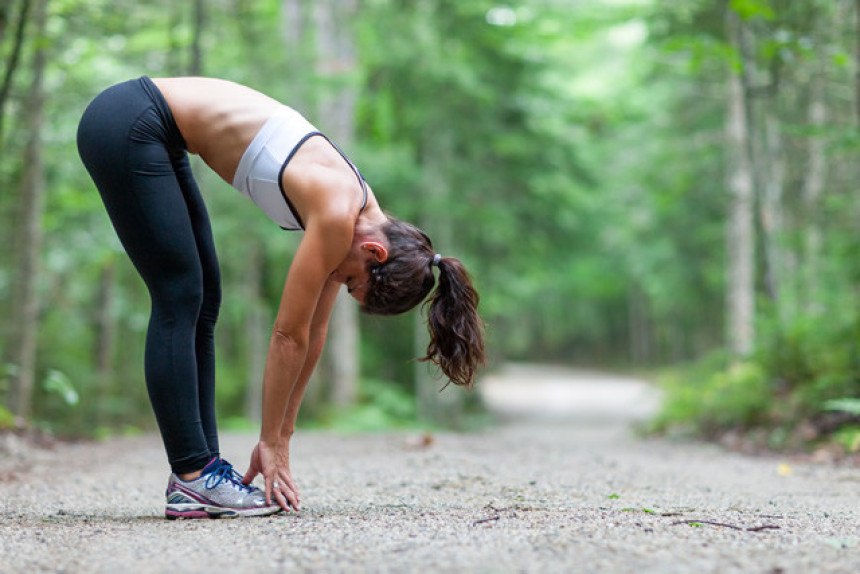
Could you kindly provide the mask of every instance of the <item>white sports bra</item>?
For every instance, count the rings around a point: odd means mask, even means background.
[[[232,182],[233,187],[249,198],[266,213],[269,218],[285,230],[305,229],[300,217],[282,186],[283,171],[300,146],[311,137],[320,136],[326,139],[340,154],[355,173],[364,194],[361,210],[365,207],[367,200],[367,185],[357,168],[333,142],[320,132],[297,111],[287,106],[282,106],[264,124],[242,155]]]

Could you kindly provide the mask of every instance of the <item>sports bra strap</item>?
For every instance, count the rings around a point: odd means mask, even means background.
[[[355,165],[337,145],[323,133],[319,132],[315,132],[306,136],[309,137],[316,135],[322,136],[327,141],[328,141],[347,163],[353,171],[359,182],[363,192],[363,199],[360,210],[361,212],[366,206],[368,198],[367,184],[359,169]]]

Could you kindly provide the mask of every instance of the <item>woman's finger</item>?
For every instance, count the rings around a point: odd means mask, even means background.
[[[273,476],[264,474],[264,489],[266,501],[267,505],[272,506],[272,500],[276,499],[276,495],[279,489],[275,488],[276,481]]]
[[[289,491],[286,493],[286,497],[293,509],[297,511],[300,511],[299,501],[297,493],[294,491]]]
[[[279,486],[276,490],[282,494],[289,503],[290,506],[295,510],[299,510],[299,499],[297,489],[290,476],[285,476],[282,474],[278,483]]]
[[[243,475],[243,484],[247,485],[250,484],[258,473],[257,467],[257,463],[256,459],[258,455],[258,449],[255,447],[252,452],[250,457],[249,466],[247,470]]]
[[[289,512],[291,509],[287,498],[281,490],[275,488],[274,492],[274,496],[277,503],[281,508],[287,512]],[[283,488],[283,486],[280,487]]]
[[[252,463],[244,474],[242,483],[248,486],[259,473],[255,465]]]

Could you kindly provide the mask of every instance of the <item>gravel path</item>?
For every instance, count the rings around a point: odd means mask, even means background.
[[[305,506],[301,513],[251,519],[166,522],[162,517],[167,462],[154,436],[60,447],[26,453],[0,453],[0,572],[647,572],[860,573],[860,469],[806,464],[776,457],[755,458],[725,452],[714,446],[638,439],[629,431],[630,422],[651,412],[656,399],[641,383],[564,370],[511,368],[484,383],[487,401],[508,422],[479,434],[437,433],[428,447],[407,433],[348,436],[304,431],[294,439],[294,470]],[[254,436],[229,434],[223,438],[224,455],[243,472]]]

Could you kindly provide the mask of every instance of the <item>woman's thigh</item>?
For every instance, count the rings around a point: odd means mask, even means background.
[[[201,267],[193,225],[186,197],[174,164],[177,159],[185,156],[184,150],[168,150],[169,126],[164,125],[164,116],[137,82],[127,82],[106,90],[93,101],[83,115],[78,132],[78,145],[81,157],[97,187],[112,223],[125,249],[151,291],[189,289],[188,282],[201,284]]]

